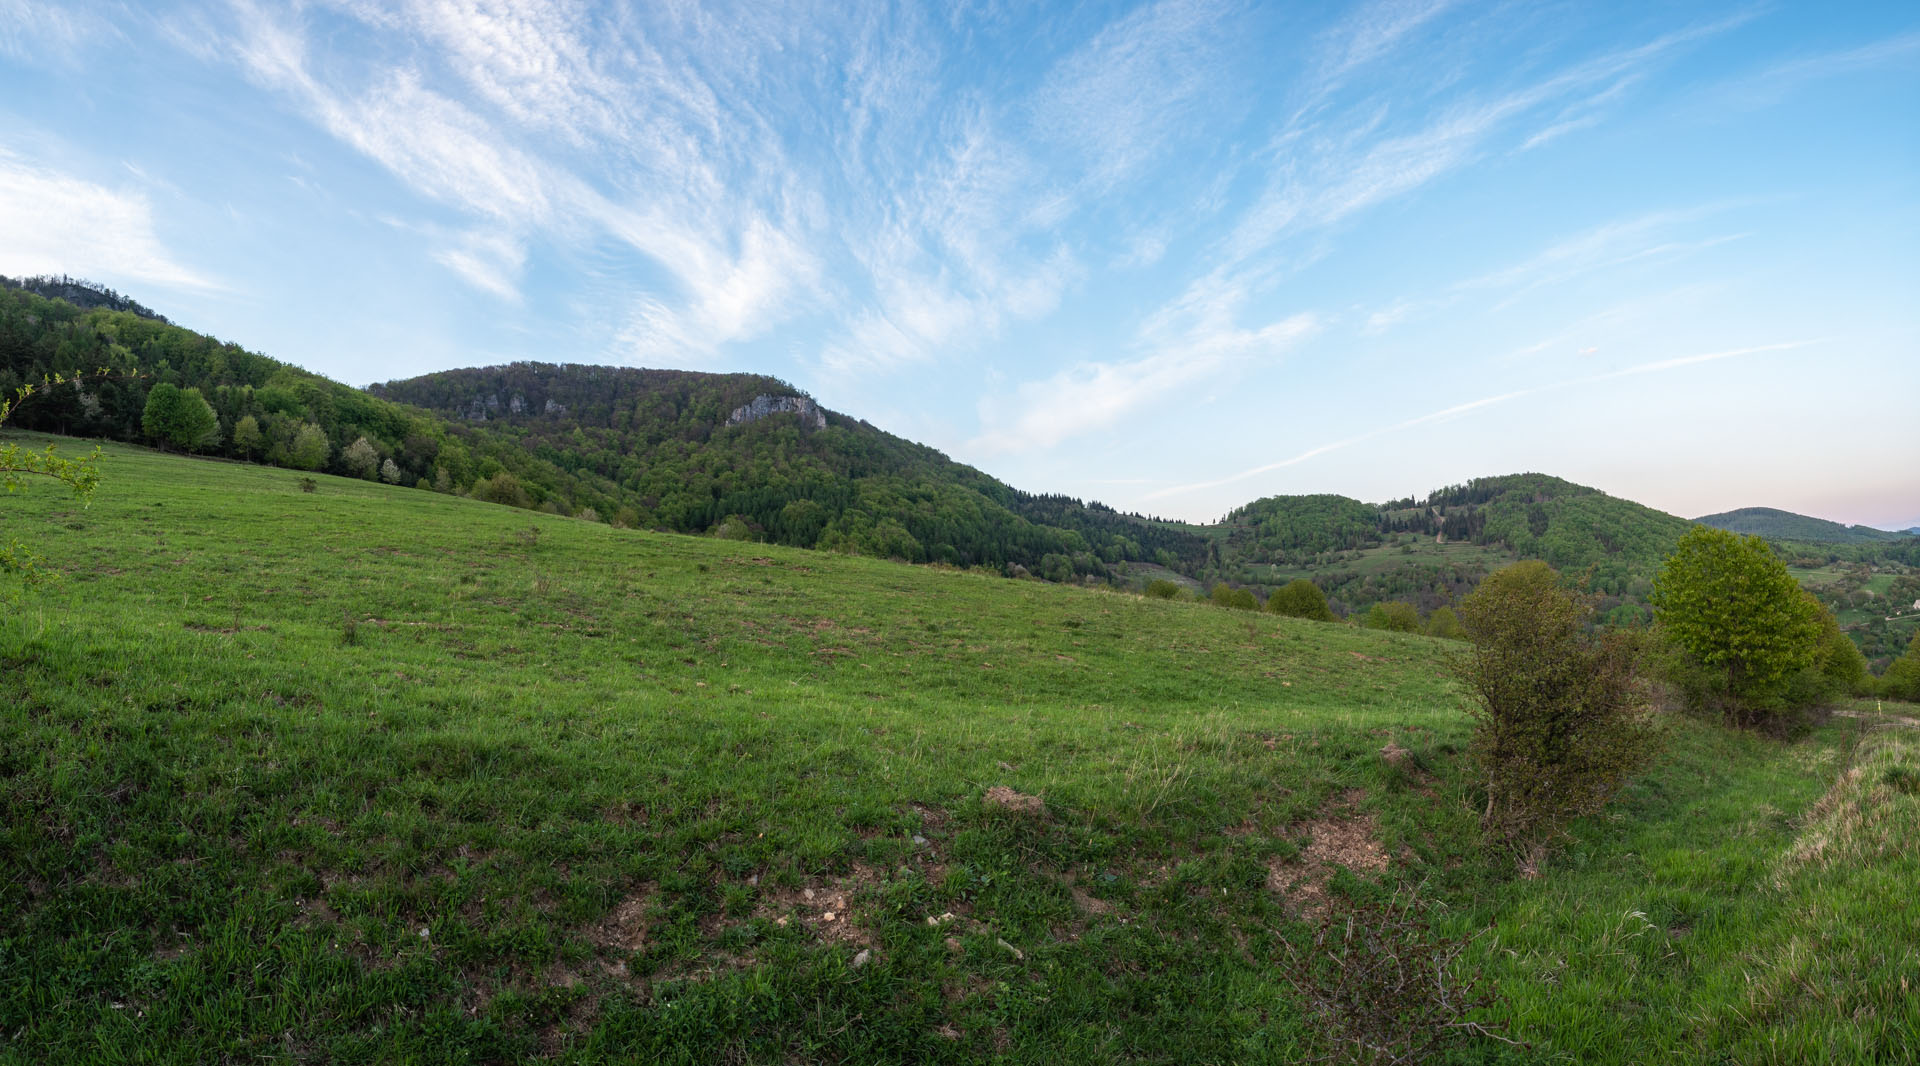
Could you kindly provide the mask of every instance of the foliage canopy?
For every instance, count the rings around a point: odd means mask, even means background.
[[[1585,633],[1587,607],[1561,586],[1559,575],[1544,562],[1526,561],[1495,572],[1463,602],[1459,615],[1474,648],[1457,662],[1456,672],[1472,693],[1475,724],[1471,750],[1487,791],[1482,823],[1491,836],[1517,847],[1525,857],[1535,856],[1568,820],[1598,810],[1654,753],[1657,734],[1646,713],[1634,676],[1636,649],[1630,636],[1616,633],[1593,637]]]
[[[45,478],[65,485],[82,500],[88,499],[97,486],[99,449],[78,459],[68,459],[57,454],[57,445],[48,445],[44,450],[34,451],[10,442],[0,442],[0,486],[9,494],[23,490],[32,478]],[[40,576],[33,553],[20,542],[4,541],[0,543],[0,573],[17,575],[32,583]],[[0,429],[4,427],[19,405],[36,391],[35,386],[26,384],[10,395],[0,394]],[[49,386],[62,385],[66,379],[52,375],[43,384]]]
[[[1319,621],[1332,621],[1336,620],[1324,594],[1315,583],[1306,579],[1297,579],[1270,594],[1265,609],[1271,613]]]
[[[1655,580],[1650,598],[1663,634],[1707,674],[1707,689],[1733,724],[1756,725],[1786,707],[1794,676],[1815,664],[1820,640],[1818,609],[1763,539],[1698,525],[1683,536]]]

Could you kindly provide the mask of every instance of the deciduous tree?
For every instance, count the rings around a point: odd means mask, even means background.
[[[91,453],[78,459],[68,459],[57,454],[57,446],[49,444],[44,450],[35,451],[11,442],[0,442],[0,486],[9,494],[23,490],[32,479],[42,478],[63,484],[84,502],[98,485],[97,465],[100,454],[98,446]],[[0,573],[20,576],[31,583],[40,578],[36,557],[23,543],[0,540]],[[16,407],[36,390],[28,384],[11,395],[0,394],[0,428],[4,426]],[[61,384],[63,379],[56,376],[48,378],[48,384]]]
[[[378,453],[365,436],[357,438],[342,451],[341,462],[353,476],[365,479],[373,479],[377,472],[380,460]]]
[[[325,466],[331,455],[332,448],[325,432],[319,425],[304,422],[295,433],[288,454],[288,462],[296,468],[309,471],[318,470]]]
[[[142,415],[142,429],[150,438],[189,451],[198,449],[219,441],[219,421],[216,413],[197,388],[182,389],[163,381],[150,390]]]
[[[1662,633],[1699,669],[1706,692],[1695,694],[1715,701],[1731,723],[1749,726],[1763,724],[1787,708],[1787,698],[1795,675],[1816,663],[1820,633],[1816,608],[1763,538],[1696,525],[1682,538],[1656,578],[1650,598]]]

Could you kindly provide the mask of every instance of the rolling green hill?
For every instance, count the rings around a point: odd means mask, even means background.
[[[623,524],[963,566],[1022,567],[1054,581],[1108,576],[1109,565],[1141,560],[1184,569],[1199,564],[1205,545],[1199,536],[1069,498],[1026,494],[940,453],[821,407],[782,381],[750,375],[521,363],[506,366],[457,370],[372,387],[371,394],[433,411],[450,420],[478,423],[548,462],[603,479],[621,491]]]
[[[1670,715],[1668,755],[1528,876],[1477,842],[1467,720],[1440,641],[762,544],[628,530],[369,481],[286,471],[108,445],[90,508],[50,490],[0,497],[7,534],[35,545],[57,582],[9,595],[0,635],[0,1062],[1049,1063],[1302,1062],[1326,1028],[1283,974],[1312,943],[1325,902],[1417,890],[1438,943],[1462,948],[1453,976],[1499,994],[1470,1017],[1522,1046],[1459,1034],[1449,1062],[1911,1062],[1920,1045],[1920,930],[1902,921],[1920,865],[1920,743],[1869,702],[1790,745]]]
[[[1281,496],[1255,501],[1206,526],[1149,519],[1065,496],[1027,494],[930,449],[817,405],[782,381],[756,376],[529,363],[451,371],[359,390],[170,323],[129,297],[70,279],[0,279],[0,393],[55,375],[82,379],[40,392],[14,415],[20,428],[128,441],[150,442],[141,417],[151,389],[162,384],[200,390],[218,418],[218,435],[189,446],[205,454],[347,475],[613,524],[1033,575],[1057,582],[1095,581],[1135,587],[1168,571],[1203,586],[1221,581],[1265,591],[1298,577],[1316,581],[1341,611],[1362,611],[1381,600],[1408,600],[1424,610],[1458,602],[1487,572],[1522,558],[1543,558],[1597,593],[1613,622],[1642,620],[1647,581],[1688,522],[1540,473],[1483,478],[1379,506],[1337,496]],[[1806,569],[1839,562],[1920,566],[1920,539],[1891,537],[1850,543],[1776,542]]]
[[[1751,507],[1701,517],[1694,520],[1698,523],[1739,533],[1756,534],[1771,540],[1783,540],[1817,543],[1882,543],[1902,540],[1910,534],[1882,530],[1860,525],[1848,525],[1771,508]]]
[[[1407,499],[1376,505],[1336,496],[1273,497],[1252,503],[1229,514],[1217,530],[1222,545],[1217,576],[1233,582],[1271,587],[1302,576],[1317,582],[1344,610],[1356,611],[1383,600],[1404,599],[1426,610],[1456,602],[1489,571],[1523,558],[1542,558],[1603,597],[1606,609],[1638,603],[1662,560],[1689,525],[1685,520],[1541,473],[1484,478],[1435,490],[1422,500]]]
[[[191,446],[200,453],[364,477],[565,515],[584,514],[621,524],[1036,574],[1058,581],[1108,577],[1112,565],[1135,559],[1190,570],[1202,559],[1205,543],[1199,536],[1070,498],[1024,494],[934,451],[817,407],[782,382],[750,376],[531,364],[450,372],[361,391],[168,322],[123,296],[78,282],[0,281],[0,395],[54,375],[81,380],[41,391],[13,416],[19,428],[127,441],[149,441],[141,419],[150,390],[162,384],[199,390],[219,418],[219,435]],[[310,454],[300,446],[307,427],[320,441]]]

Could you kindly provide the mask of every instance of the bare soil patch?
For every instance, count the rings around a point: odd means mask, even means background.
[[[1352,789],[1339,798],[1331,815],[1305,824],[1307,840],[1299,855],[1289,860],[1273,860],[1269,865],[1267,887],[1306,909],[1315,909],[1324,903],[1327,885],[1338,868],[1344,868],[1356,873],[1377,874],[1389,867],[1389,856],[1377,839],[1377,822],[1373,815],[1356,811],[1363,793]]]
[[[606,950],[629,953],[643,950],[649,925],[648,915],[658,895],[658,886],[650,881],[636,887],[635,891],[622,901],[591,933],[592,941]]]
[[[1044,812],[1044,801],[1040,796],[1024,794],[1006,786],[995,786],[987,790],[984,799],[987,806],[1024,814],[1040,814]]]

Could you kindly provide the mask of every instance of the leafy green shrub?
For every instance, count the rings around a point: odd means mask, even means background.
[[[1234,589],[1222,582],[1213,586],[1209,598],[1216,605],[1233,609],[1258,610],[1260,605],[1251,592],[1245,589]]]
[[[1920,703],[1920,632],[1916,632],[1904,653],[1890,664],[1880,679],[1880,693],[1888,698]]]
[[[1537,855],[1568,820],[1597,810],[1656,752],[1657,732],[1647,714],[1634,675],[1638,642],[1632,634],[1612,633],[1591,637],[1584,630],[1588,607],[1560,586],[1559,575],[1543,562],[1529,560],[1491,574],[1463,603],[1459,613],[1474,648],[1455,663],[1457,673],[1472,695],[1475,722],[1471,750],[1487,794],[1482,819],[1487,833],[1518,848],[1524,856]]]
[[[1423,629],[1417,609],[1411,604],[1398,601],[1388,601],[1374,604],[1366,614],[1363,623],[1366,628],[1398,632],[1418,633]]]
[[[1817,663],[1821,637],[1817,603],[1806,595],[1764,539],[1696,525],[1682,538],[1656,578],[1650,597],[1660,632],[1694,664],[1678,686],[1695,706],[1717,710],[1730,724],[1747,727],[1790,728],[1798,710],[1822,698],[1821,688],[1800,675]]]
[[[529,509],[532,505],[530,497],[515,476],[505,471],[499,471],[489,478],[477,479],[472,486],[471,495],[474,499]]]
[[[1454,609],[1444,605],[1437,608],[1429,615],[1426,625],[1427,635],[1445,639],[1462,640],[1466,639],[1466,633]]]
[[[1165,579],[1154,579],[1145,585],[1144,594],[1149,598],[1170,600],[1177,598],[1181,591],[1181,587],[1175,582]]]
[[[1321,589],[1308,579],[1296,579],[1273,593],[1267,600],[1266,608],[1268,612],[1288,616],[1328,622],[1336,620]]]
[[[56,454],[57,446],[49,445],[42,451],[33,451],[12,443],[0,443],[0,494],[9,494],[24,488],[31,477],[45,478],[64,484],[83,502],[89,500],[99,481],[97,467],[100,451],[97,446],[91,454],[76,460],[65,459]],[[37,583],[42,577],[37,557],[21,543],[0,540],[0,574],[17,575],[28,583]],[[27,385],[10,394],[0,393],[0,424],[4,424],[19,405],[35,393],[35,386]],[[65,379],[55,375],[49,378],[49,384],[62,384]]]

